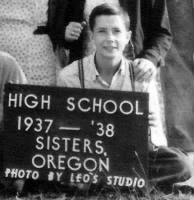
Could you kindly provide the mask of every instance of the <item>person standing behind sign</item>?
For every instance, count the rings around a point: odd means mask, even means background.
[[[48,0],[1,0],[0,3],[0,50],[7,52],[13,56],[14,56],[24,72],[28,80],[28,84],[49,85],[56,85],[56,57],[54,53],[50,39],[48,36],[46,25],[47,21]]]
[[[110,90],[132,91],[149,92],[149,111],[150,115],[149,120],[149,127],[151,131],[151,141],[156,148],[155,151],[150,149],[150,155],[149,159],[150,167],[150,180],[159,184],[161,184],[167,187],[172,186],[173,183],[183,181],[189,178],[191,174],[189,161],[186,155],[178,149],[176,148],[167,147],[167,141],[162,128],[159,112],[159,108],[157,94],[155,85],[153,81],[146,85],[133,79],[133,62],[124,58],[123,53],[125,47],[131,38],[131,33],[129,30],[130,24],[128,15],[120,8],[106,4],[102,4],[94,8],[89,19],[89,23],[96,49],[95,53],[80,60],[74,62],[61,70],[57,80],[57,85],[60,86],[82,88],[90,88]]]

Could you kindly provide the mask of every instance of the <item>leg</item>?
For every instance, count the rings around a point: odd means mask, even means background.
[[[153,152],[150,152],[149,156],[150,172],[149,170],[150,178],[151,182],[157,185],[165,185],[172,186],[174,183],[184,181],[190,178],[192,172],[191,171],[191,165],[189,161],[189,159],[186,154],[179,149],[178,148],[168,147],[159,147],[157,151]]]

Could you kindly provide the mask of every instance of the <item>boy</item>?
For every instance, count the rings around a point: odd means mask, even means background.
[[[150,165],[150,177],[151,181],[167,185],[171,185],[176,182],[183,181],[190,177],[190,168],[187,160],[187,156],[179,150],[174,148],[168,148],[166,138],[163,132],[159,112],[158,98],[154,81],[147,83],[133,82],[133,68],[132,63],[124,58],[123,53],[124,48],[128,43],[131,37],[131,32],[129,31],[130,23],[129,16],[120,8],[112,6],[108,4],[102,4],[102,5],[95,7],[92,12],[89,19],[89,23],[93,38],[96,48],[96,52],[80,61],[76,61],[60,71],[58,79],[58,86],[91,88],[110,90],[133,91],[135,88],[135,91],[148,92],[149,94],[149,125],[151,132],[151,140],[154,145],[157,146],[157,150],[150,152],[150,157],[149,161]]]

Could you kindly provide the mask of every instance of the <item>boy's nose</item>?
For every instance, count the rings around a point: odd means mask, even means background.
[[[112,40],[115,38],[113,33],[112,32],[108,32],[107,35],[107,39]]]

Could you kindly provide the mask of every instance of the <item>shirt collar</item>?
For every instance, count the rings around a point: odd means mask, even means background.
[[[92,54],[91,57],[90,61],[88,63],[88,69],[89,71],[88,76],[89,74],[88,78],[93,81],[95,81],[100,75],[97,69],[96,70],[95,58],[95,54]],[[125,66],[124,57],[122,57],[121,62],[119,68],[115,74],[117,74],[124,75],[125,73]]]

